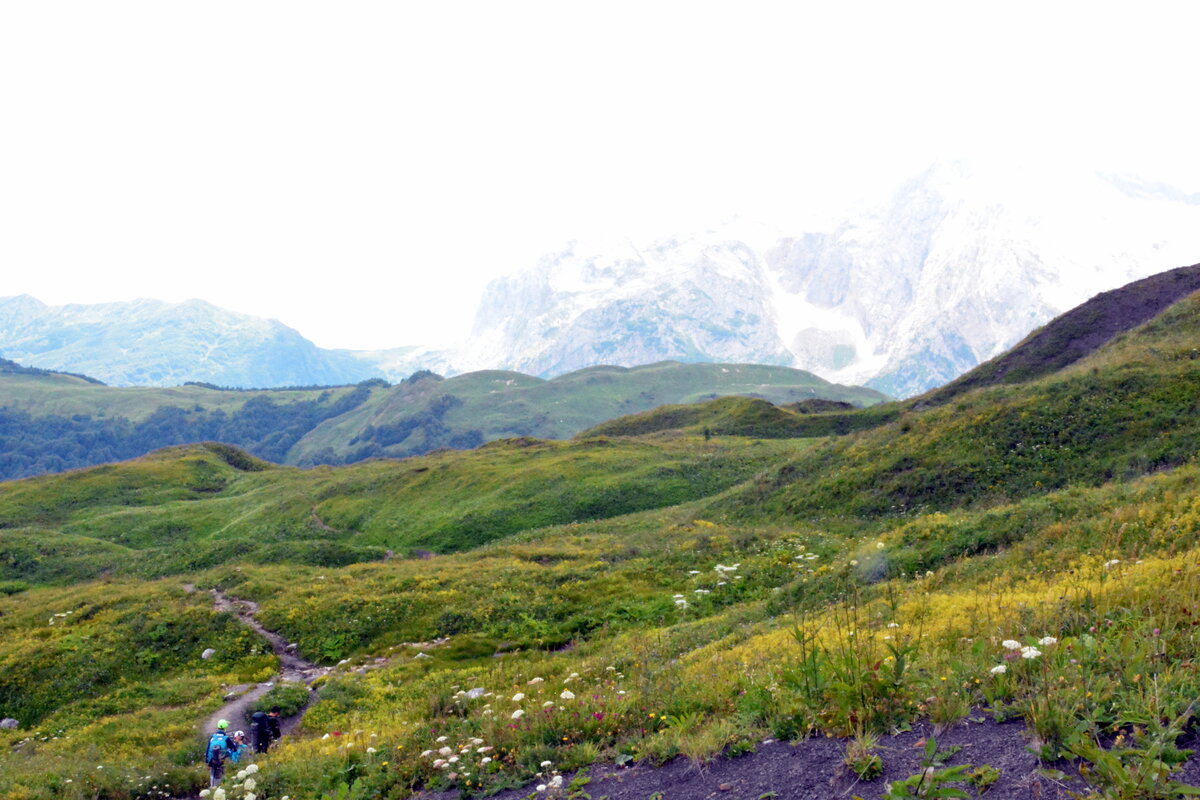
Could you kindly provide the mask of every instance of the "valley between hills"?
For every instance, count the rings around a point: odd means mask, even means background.
[[[439,420],[472,406],[502,411],[494,381],[522,378],[478,373],[472,390],[425,375],[405,385],[302,390],[309,422],[358,392],[354,406],[271,442],[273,459],[229,441],[177,443],[136,458],[0,483],[0,715],[17,726],[0,729],[0,798],[195,798],[208,781],[201,762],[203,726],[236,687],[272,683],[261,700],[279,703],[295,721],[289,736],[221,791],[230,800],[450,797],[781,798],[962,796],[1143,798],[1185,796],[1200,774],[1191,754],[1200,684],[1200,412],[1200,265],[1167,272],[1092,299],[953,383],[902,403],[859,395],[804,397],[802,384],[753,377],[761,393],[738,387],[654,393],[642,408],[610,388],[640,371],[583,370],[572,379],[589,387],[593,412],[548,413],[557,429],[480,425],[477,446],[406,453],[405,423],[382,415],[391,399],[408,391],[461,398]],[[150,420],[163,395],[118,395],[81,379],[16,371],[12,376],[45,400],[9,413],[97,417],[92,397],[124,398],[104,414]],[[192,414],[235,416],[254,396],[182,387]],[[309,682],[280,680],[280,643],[323,672]],[[382,448],[357,463],[319,464],[326,449],[343,461],[365,440]],[[213,598],[243,602],[269,638]]]

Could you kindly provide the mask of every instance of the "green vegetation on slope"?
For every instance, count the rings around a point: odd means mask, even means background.
[[[899,418],[900,410],[896,404],[880,404],[867,409],[800,413],[760,399],[734,396],[686,405],[667,405],[645,412],[618,418],[588,429],[576,437],[581,439],[598,436],[637,436],[671,430],[702,434],[768,438],[796,438],[841,435],[885,424]]]
[[[887,398],[873,390],[835,385],[801,370],[755,365],[662,363],[632,368],[592,367],[546,381],[512,372],[482,371],[439,380],[435,377],[404,382],[348,414],[320,426],[298,443],[289,456],[290,464],[343,463],[376,456],[404,457],[439,448],[520,436],[563,440],[603,421],[668,404],[693,403],[723,395],[751,395],[778,403],[815,398],[849,401],[861,406],[877,404]]]
[[[825,397],[868,406],[885,398],[872,390],[830,384],[806,372],[784,368],[743,365],[681,364],[671,362],[635,368],[597,367],[546,381],[517,373],[490,371],[470,373],[445,380],[423,371],[393,387],[375,379],[352,387],[234,391],[196,385],[171,388],[110,388],[78,377],[21,368],[0,370],[0,478],[22,477],[137,457],[163,446],[218,440],[241,447],[264,459],[298,465],[349,463],[375,457],[405,457],[444,448],[468,449],[496,439],[523,436],[564,439],[602,420],[672,402],[689,402],[730,394],[753,394],[779,402]]]
[[[1098,792],[1145,768],[1155,772],[1125,785],[1165,787],[1200,686],[1200,500],[1198,373],[1192,345],[1200,328],[1200,298],[1191,298],[1065,369],[1029,382],[984,388],[834,440],[705,437],[679,420],[647,436],[548,443],[521,438],[467,452],[305,471],[246,463],[231,449],[185,448],[114,467],[0,486],[0,620],[4,663],[38,705],[18,732],[0,732],[0,769],[21,800],[180,796],[203,782],[193,725],[214,709],[214,676],[243,681],[257,664],[251,647],[226,667],[186,662],[197,641],[179,637],[162,683],[122,662],[89,698],[50,699],[55,674],[30,667],[61,634],[56,617],[125,586],[148,594],[113,613],[111,640],[91,629],[69,642],[81,655],[145,651],[146,630],[129,609],[222,633],[179,587],[185,581],[259,602],[261,620],[318,662],[342,663],[325,679],[296,736],[261,761],[257,796],[313,798],[344,790],[345,798],[404,798],[429,787],[478,796],[547,773],[604,760],[706,758],[753,749],[762,738],[869,735],[927,719],[946,726],[975,713],[1024,720],[1043,759],[1084,758]],[[238,542],[286,547],[321,542],[355,547],[426,546],[438,556],[334,565],[246,556]],[[69,562],[72,577],[86,561],[122,577],[66,588],[43,585],[64,577],[36,555],[15,564],[6,553],[57,540],[56,553],[93,543]],[[745,401],[726,401],[700,411],[775,422],[784,411]],[[184,556],[206,545],[225,546],[191,567]],[[172,580],[133,582],[136,573],[183,572]],[[120,771],[135,739],[141,771]],[[167,722],[152,738],[132,734],[146,722]],[[139,780],[161,774],[154,792]]]
[[[377,382],[320,390],[225,391],[194,386],[171,389],[115,389],[60,374],[31,375],[23,373],[14,375],[0,374],[0,476],[8,478],[58,471],[135,457],[164,446],[207,440],[220,440],[249,448],[263,458],[281,462],[293,445],[308,431],[325,419],[342,415],[368,399]]]
[[[516,532],[554,524],[613,517],[710,496],[742,481],[795,446],[741,440],[707,443],[668,438],[657,442],[591,440],[579,443],[502,440],[473,451],[438,453],[402,461],[372,461],[340,468],[301,469],[265,465],[225,445],[200,445],[161,451],[136,461],[14,482],[0,487],[0,578],[41,582],[94,576],[109,570],[125,575],[158,576],[204,569],[234,560],[331,566],[382,559],[388,549],[402,553],[420,549],[441,552],[469,549]]]
[[[944,386],[928,393],[917,401],[922,404],[942,404],[967,391],[997,384],[1026,382],[1062,369],[1084,358],[1117,336],[1147,322],[1200,288],[1200,264],[1164,272],[1096,296],[1035,331],[1007,352],[979,366]]]
[[[1173,307],[1159,319],[1122,336],[1065,371],[1022,385],[980,389],[944,406],[905,416],[902,420],[855,437],[830,441],[755,482],[742,496],[747,512],[812,517],[844,515],[874,517],[994,504],[1071,485],[1096,485],[1185,464],[1200,451],[1200,371],[1192,357],[1194,333],[1200,323],[1200,297],[1193,296]]]

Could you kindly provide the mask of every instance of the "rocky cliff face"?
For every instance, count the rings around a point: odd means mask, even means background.
[[[469,367],[497,366],[542,375],[554,375],[597,364],[633,365],[666,360],[789,364],[793,358],[776,334],[769,282],[761,257],[743,242],[697,237],[660,241],[641,249],[628,242],[590,247],[577,243],[543,260],[530,272],[493,283],[483,299],[472,336],[473,345],[463,354]]]

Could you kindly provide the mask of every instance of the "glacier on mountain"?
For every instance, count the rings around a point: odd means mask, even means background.
[[[889,200],[850,217],[828,233],[744,237],[729,229],[651,242],[573,243],[524,272],[491,283],[481,303],[472,338],[449,359],[462,368],[498,367],[548,375],[600,363],[627,365],[665,359],[689,361],[743,361],[794,366],[842,383],[863,383],[897,396],[911,396],[943,383],[1012,346],[1039,325],[1097,293],[1200,258],[1200,201],[1170,187],[1072,169],[955,162],[936,165],[900,187]]]

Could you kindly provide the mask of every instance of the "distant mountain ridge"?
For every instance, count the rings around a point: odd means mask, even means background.
[[[0,298],[0,355],[26,365],[87,374],[114,385],[166,385],[197,381],[236,387],[345,384],[376,376],[396,381],[424,368],[447,376],[492,368],[550,377],[601,364],[632,366],[660,361],[756,363],[801,368],[838,383],[868,385],[894,397],[917,396],[1004,352],[1041,324],[1101,292],[1191,262],[1200,254],[1200,200],[1172,186],[1056,166],[1040,168],[955,162],[937,164],[900,187],[891,197],[825,231],[735,226],[650,241],[571,242],[523,271],[491,282],[481,299],[469,339],[366,351],[324,350],[281,323],[225,311],[199,300],[175,305],[152,301],[49,307],[30,297]]]
[[[49,306],[27,295],[0,299],[0,356],[22,363],[47,369],[86,374],[112,385],[178,385],[192,380],[233,387],[261,387],[295,385],[345,385],[376,376],[378,371],[354,357],[317,347],[294,330],[278,322],[227,311],[201,300],[172,303],[146,299],[107,304]]]

